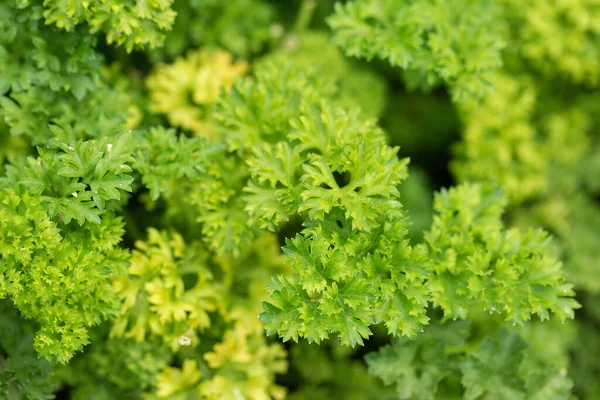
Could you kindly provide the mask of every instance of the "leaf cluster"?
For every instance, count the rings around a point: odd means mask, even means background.
[[[375,57],[381,58],[404,70],[407,86],[415,88],[430,88],[442,82],[448,85],[455,101],[460,102],[473,98],[479,98],[490,91],[492,74],[502,66],[502,50],[506,43],[505,27],[501,18],[502,9],[496,2],[463,0],[450,3],[434,0],[421,1],[405,0],[355,0],[344,4],[337,2],[334,14],[328,18],[328,23],[333,31],[333,40],[349,56],[371,59]]]
[[[386,385],[396,385],[398,398],[435,399],[439,397],[473,399],[568,399],[573,383],[560,369],[550,365],[543,367],[531,368],[535,363],[536,355],[528,350],[525,343],[518,334],[505,331],[500,331],[497,337],[486,337],[474,346],[468,344],[469,332],[469,324],[462,322],[454,322],[444,325],[432,326],[415,340],[395,339],[393,343],[382,347],[378,352],[367,354],[366,359],[370,374],[381,378]]]

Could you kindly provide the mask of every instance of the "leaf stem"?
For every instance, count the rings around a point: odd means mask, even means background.
[[[307,29],[310,24],[312,19],[313,13],[317,5],[316,0],[302,0],[302,2],[299,10],[294,29],[295,33],[300,33]]]

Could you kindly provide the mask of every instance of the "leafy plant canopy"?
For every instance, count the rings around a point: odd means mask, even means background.
[[[592,400],[600,398],[600,47],[600,3],[596,0],[349,0],[228,0],[0,0],[0,400],[82,399],[197,400],[341,399]]]

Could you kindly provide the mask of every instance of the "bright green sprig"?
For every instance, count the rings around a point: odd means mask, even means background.
[[[99,323],[115,313],[118,301],[107,277],[118,272],[127,256],[123,250],[116,247],[123,234],[123,222],[112,214],[105,214],[99,224],[89,224],[86,229],[59,225],[48,216],[47,207],[42,197],[14,187],[1,189],[0,218],[1,254],[0,275],[0,297],[11,299],[25,318],[35,320],[40,327],[35,337],[35,348],[43,357],[65,363],[73,354],[89,343],[88,328]]]
[[[544,321],[552,311],[562,320],[573,317],[578,304],[573,298],[572,286],[566,283],[561,263],[556,259],[547,234],[540,230],[522,233],[515,229],[505,230],[500,218],[506,203],[500,192],[478,185],[464,185],[436,196],[434,223],[425,236],[427,251],[419,247],[411,248],[405,239],[406,230],[399,215],[397,222],[383,222],[380,228],[371,233],[355,229],[341,211],[328,213],[323,222],[311,222],[300,237],[287,242],[284,251],[296,274],[290,278],[276,278],[269,288],[272,304],[266,303],[262,318],[269,333],[277,333],[286,340],[301,337],[318,342],[328,337],[329,332],[339,332],[342,343],[354,345],[369,335],[368,325],[384,322],[390,334],[411,336],[420,331],[428,319],[425,315],[425,306],[430,302],[443,309],[445,317],[466,319],[470,309],[484,308],[499,313],[514,324],[521,324],[536,314]],[[341,314],[339,325],[334,323]]]
[[[388,60],[393,65],[404,69],[408,86],[429,88],[443,82],[449,85],[454,100],[460,102],[473,98],[478,98],[490,91],[492,74],[502,66],[502,50],[506,41],[501,13],[502,8],[490,1],[461,0],[450,3],[433,0],[422,1],[408,0],[355,0],[345,4],[337,3],[334,14],[327,20],[334,33],[333,40],[347,55],[369,59],[376,57]]]
[[[530,315],[537,314],[542,321],[549,318],[549,312],[555,313],[561,320],[574,318],[574,309],[581,307],[572,297],[574,293],[571,284],[566,283],[562,265],[557,259],[548,234],[541,230],[530,230],[523,233],[516,229],[505,229],[501,220],[506,201],[499,190],[485,185],[462,185],[448,190],[444,190],[436,196],[434,207],[436,214],[431,228],[425,235],[431,260],[428,282],[433,304],[442,308],[446,317],[466,319],[469,308],[476,303],[493,313],[498,312],[515,325],[530,320]]]
[[[133,160],[131,155],[133,147],[132,134],[124,133],[113,137],[104,137],[98,140],[82,141],[72,144],[60,143],[61,152],[39,148],[40,157],[20,158],[7,167],[7,176],[3,179],[5,185],[19,185],[31,193],[39,196],[48,209],[51,216],[57,216],[66,224],[75,219],[82,226],[86,221],[99,224],[101,215],[108,208],[114,208],[122,198],[123,192],[130,192],[133,179],[128,173],[132,171],[129,165]],[[58,126],[49,127],[58,137],[65,136],[65,132]]]
[[[217,116],[225,131],[225,142],[231,151],[236,151],[243,155],[251,176],[245,191],[246,209],[252,218],[252,225],[273,230],[280,223],[288,220],[294,214],[308,212],[309,218],[320,219],[337,204],[345,211],[347,218],[360,229],[368,230],[376,225],[377,214],[388,204],[374,195],[389,190],[395,194],[394,180],[402,179],[394,150],[384,146],[385,136],[372,120],[363,121],[360,117],[329,104],[325,99],[329,97],[336,105],[335,89],[331,81],[312,75],[279,60],[265,63],[257,70],[255,79],[242,80],[232,88],[231,96],[220,103]],[[382,173],[388,168],[395,169],[389,176]],[[349,182],[336,182],[345,175]],[[371,206],[375,211],[366,212]]]
[[[124,1],[106,0],[95,0],[84,2],[67,0],[57,1],[44,0],[44,15],[45,23],[54,25],[69,32],[74,30],[83,23],[87,23],[91,33],[102,32],[106,34],[106,40],[110,44],[124,45],[129,53],[135,48],[156,47],[162,44],[166,31],[170,30],[177,14],[171,8],[174,0],[154,0],[140,1],[128,0]],[[26,0],[21,2],[27,4],[30,0]]]
[[[252,178],[248,187],[247,208],[253,218],[250,223],[272,229],[297,213],[306,218],[305,229],[302,234],[287,242],[284,251],[296,274],[290,278],[275,278],[270,288],[272,304],[265,304],[265,312],[261,316],[269,333],[277,332],[286,339],[302,336],[311,341],[319,342],[327,338],[330,332],[339,332],[342,343],[355,345],[370,335],[369,325],[386,317],[390,331],[414,334],[426,320],[422,293],[419,288],[422,269],[408,263],[396,271],[391,263],[393,256],[407,261],[422,256],[422,251],[411,249],[404,237],[406,232],[396,187],[406,176],[406,161],[397,160],[396,151],[386,145],[381,130],[372,122],[316,99],[319,86],[302,84],[311,77],[292,69],[274,69],[274,63],[257,73],[256,82],[248,80],[235,86],[233,100],[238,119],[236,131],[249,136],[247,140],[232,139],[233,149],[239,150],[239,143],[251,143],[263,139],[274,144],[266,144],[247,159]],[[265,114],[266,122],[251,114],[257,99],[271,106],[279,105],[281,112]],[[396,297],[384,295],[381,285],[414,287],[414,291]],[[286,75],[294,77],[292,86],[283,86],[281,77]],[[394,309],[398,303],[406,304],[404,309]],[[256,129],[263,123],[268,129]],[[328,86],[321,84],[324,93]]]

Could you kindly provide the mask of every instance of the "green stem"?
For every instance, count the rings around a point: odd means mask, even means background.
[[[317,5],[317,0],[302,0],[302,1],[295,25],[294,30],[297,34],[302,32],[308,28],[312,19],[313,13]]]

